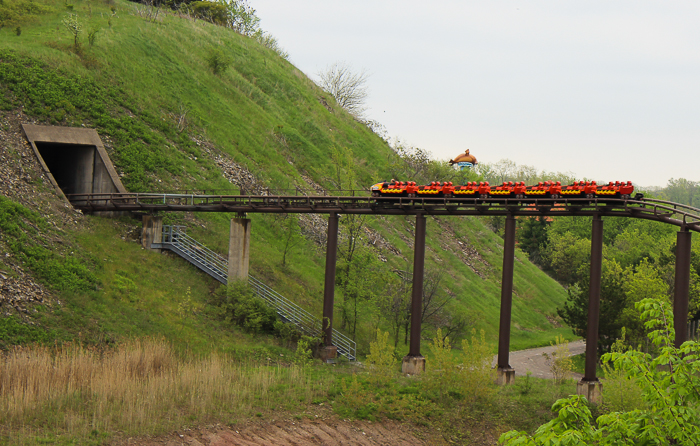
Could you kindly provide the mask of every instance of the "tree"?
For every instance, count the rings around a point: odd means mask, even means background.
[[[643,341],[647,333],[641,320],[641,316],[639,312],[636,308],[636,304],[644,299],[662,296],[668,297],[668,286],[660,276],[658,271],[655,267],[648,259],[645,259],[635,267],[630,266],[625,271],[624,289],[627,302],[620,316],[622,325],[626,328],[626,333],[629,337],[632,345],[638,345]]]
[[[668,182],[668,185],[658,193],[659,198],[665,200],[688,205],[697,208],[700,204],[700,183],[698,182],[690,181],[683,178],[675,179],[671,178]]]
[[[291,252],[303,239],[299,225],[297,214],[277,214],[275,218],[275,222],[279,229],[279,235],[283,242],[283,251],[282,266],[285,266],[287,257]]]
[[[77,14],[73,14],[71,13],[62,20],[62,22],[68,31],[73,35],[74,39],[74,48],[77,52],[80,48],[79,36],[82,32],[82,25],[79,20]]]
[[[516,233],[516,239],[521,250],[528,254],[530,260],[540,266],[543,262],[543,252],[548,242],[548,234],[547,229],[549,225],[549,221],[543,217],[528,217],[524,219],[518,219],[518,230]]]
[[[366,248],[358,249],[351,262],[343,262],[338,265],[340,283],[344,297],[341,309],[341,313],[343,317],[343,325],[349,323],[353,340],[356,336],[358,319],[361,303],[373,301],[376,295],[382,292],[382,287],[376,285],[383,283],[383,275],[384,265],[378,259],[375,253]]]
[[[441,286],[440,286],[445,273],[444,270],[440,270],[428,269],[424,274],[421,323],[432,325],[438,328],[447,304],[450,302],[450,297],[445,294]]]
[[[367,96],[367,88],[366,86],[368,75],[364,70],[359,73],[355,73],[349,65],[344,62],[335,62],[324,70],[318,73],[321,88],[334,97],[337,103],[356,118],[360,120],[366,110],[365,103]]]
[[[498,441],[502,444],[515,446],[560,445],[700,445],[700,378],[700,343],[688,340],[677,349],[674,345],[673,312],[669,303],[665,298],[643,300],[635,304],[649,333],[648,337],[659,349],[659,354],[655,356],[632,349],[620,352],[616,351],[603,356],[602,360],[629,375],[642,392],[646,408],[622,412],[614,412],[601,415],[594,422],[585,398],[578,396],[558,400],[551,409],[559,414],[555,419],[543,425],[531,436],[524,432],[511,431],[503,434]]]
[[[549,236],[549,242],[543,252],[545,265],[554,273],[554,278],[565,285],[570,285],[579,281],[581,275],[586,275],[586,271],[584,267],[589,264],[590,254],[590,240],[579,238],[570,232],[567,232],[561,235],[550,231]]]
[[[402,271],[394,271],[393,274],[386,276],[385,281],[386,285],[385,292],[377,295],[376,304],[384,320],[388,321],[390,328],[390,332],[394,341],[394,348],[398,345],[400,331],[409,317],[411,298],[411,283],[410,275]]]
[[[602,266],[601,290],[600,301],[598,350],[600,354],[605,353],[620,335],[622,327],[621,315],[626,303],[626,296],[624,290],[625,276],[622,268],[616,261],[604,259]],[[562,308],[556,309],[559,316],[573,329],[574,333],[585,338],[587,333],[590,275],[581,274],[581,279],[577,282],[577,286],[568,288],[569,297]]]

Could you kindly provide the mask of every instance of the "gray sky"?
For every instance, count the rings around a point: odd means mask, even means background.
[[[449,159],[469,148],[479,161],[492,162],[505,158],[543,170],[568,172],[600,181],[630,180],[643,186],[664,185],[672,177],[700,181],[700,1],[591,0],[511,1],[324,0],[249,0],[261,19],[261,27],[272,34],[289,53],[291,62],[311,78],[337,60],[346,62],[356,70],[369,72],[368,118],[384,123],[390,136],[430,151],[435,158]]]

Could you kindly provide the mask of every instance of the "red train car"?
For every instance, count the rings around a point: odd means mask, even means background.
[[[487,182],[469,182],[464,185],[455,185],[451,182],[432,182],[426,185],[418,185],[413,181],[400,181],[392,180],[374,184],[370,189],[373,197],[395,197],[399,196],[414,197],[458,197],[481,198],[516,198],[520,199],[531,198],[629,198],[635,189],[631,181],[623,182],[610,182],[605,185],[599,185],[594,181],[577,181],[570,185],[562,186],[559,181],[550,181],[540,182],[536,185],[526,186],[524,182],[506,182],[498,186],[492,186]]]

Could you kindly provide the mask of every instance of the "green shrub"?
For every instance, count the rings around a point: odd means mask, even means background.
[[[24,23],[29,23],[34,21],[41,15],[50,12],[52,8],[39,2],[28,0],[15,0],[13,1],[0,1],[0,28],[11,25],[18,25]],[[21,27],[17,26],[15,32]]]
[[[219,75],[224,73],[227,70],[231,63],[231,60],[224,52],[220,47],[213,47],[209,52],[206,57],[206,61],[209,67],[215,75]]]
[[[209,1],[195,1],[190,4],[189,7],[191,14],[198,18],[220,25],[226,25],[228,20],[228,13],[227,9],[223,4]]]
[[[370,353],[366,359],[371,379],[375,384],[385,386],[389,384],[396,374],[397,360],[395,356],[394,347],[389,340],[389,333],[377,329],[376,341],[370,343]]]
[[[303,366],[307,366],[312,362],[313,356],[313,352],[314,348],[318,346],[321,341],[317,338],[306,336],[301,336],[297,343],[297,346],[294,357],[294,362],[298,365]]]
[[[564,339],[563,334],[556,337],[554,346],[556,346],[556,350],[550,355],[543,353],[545,360],[551,371],[554,379],[557,384],[560,384],[570,378],[573,368],[573,360],[570,353],[568,341]]]
[[[466,400],[474,400],[484,398],[489,396],[495,391],[495,369],[491,367],[492,357],[491,349],[485,339],[485,331],[481,329],[477,337],[477,332],[474,328],[472,331],[471,342],[465,338],[462,342],[462,364],[460,365],[461,381],[460,386]]]
[[[260,334],[277,334],[275,329],[277,318],[276,311],[268,306],[262,299],[258,298],[248,284],[244,281],[238,281],[221,288],[217,293],[224,316],[227,320],[239,326],[248,332]]]
[[[0,235],[12,253],[19,260],[25,263],[47,286],[60,291],[87,291],[93,288],[98,281],[84,260],[71,253],[65,256],[43,245],[46,234],[50,231],[48,223],[35,212],[0,195]]]
[[[605,378],[603,382],[601,413],[624,412],[647,409],[644,399],[642,389],[637,378],[623,368],[619,364],[607,362],[602,365],[603,371]],[[622,338],[617,340],[613,345],[611,349],[613,353],[623,354],[629,349],[625,347],[625,330],[623,327],[622,334]]]
[[[283,340],[287,348],[291,348],[294,343],[298,343],[302,337],[302,335],[298,328],[293,324],[289,323],[285,323],[280,320],[276,320],[274,326],[275,332],[280,339]]]
[[[424,375],[423,382],[426,390],[431,397],[437,400],[448,397],[469,402],[489,396],[494,390],[495,371],[491,368],[492,354],[489,346],[485,340],[485,333],[482,329],[478,338],[476,334],[476,330],[472,330],[471,342],[466,339],[462,341],[462,354],[460,358],[452,354],[449,337],[442,337],[442,333],[439,328],[430,348],[432,353],[429,364]]]
[[[449,337],[443,337],[441,329],[437,329],[437,333],[429,347],[431,354],[423,378],[423,384],[426,391],[436,399],[439,399],[458,389],[459,385],[460,371],[456,358],[452,353],[452,349]]]
[[[87,36],[89,45],[92,46],[94,45],[95,41],[100,30],[99,28],[93,28],[88,32]]]
[[[55,337],[55,333],[46,331],[40,327],[23,323],[16,317],[10,316],[8,317],[0,317],[0,350],[7,350],[14,345],[24,345],[32,343],[44,343],[52,341]]]

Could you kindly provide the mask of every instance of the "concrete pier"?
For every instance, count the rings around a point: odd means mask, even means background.
[[[231,220],[230,233],[228,267],[228,283],[238,280],[248,280],[249,271],[250,241],[250,236],[251,220],[246,218],[234,218]]]

